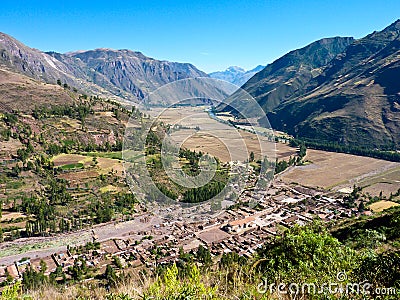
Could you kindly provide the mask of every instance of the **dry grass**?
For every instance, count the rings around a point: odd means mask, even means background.
[[[370,177],[365,179],[360,182],[360,186],[364,187],[364,191],[368,192],[372,195],[378,195],[382,191],[383,196],[389,197],[390,193],[395,194],[400,187],[400,167],[391,169],[375,176]]]
[[[23,148],[23,146],[21,142],[17,139],[14,139],[10,138],[9,141],[1,141],[0,146],[0,157],[9,158],[16,155],[18,149]]]
[[[54,161],[54,166],[61,166],[71,164],[75,164],[79,163],[86,164],[90,163],[92,160],[92,158],[87,156],[76,154],[66,154],[62,153],[52,158],[53,163]]]
[[[8,107],[10,109],[15,109],[24,112],[30,111],[35,108],[35,106],[47,105],[51,104],[56,105],[71,103],[72,99],[68,92],[58,85],[54,85],[42,83],[21,74],[10,72],[0,68],[0,102],[4,107]]]
[[[306,159],[313,163],[303,166],[298,166],[290,170],[282,175],[283,180],[289,183],[293,181],[306,186],[339,189],[346,187],[351,187],[355,184],[360,185],[361,182],[370,177],[379,175],[391,169],[400,167],[400,164],[372,158],[351,155],[347,154],[308,149]],[[396,187],[400,187],[399,182]]]
[[[107,192],[114,193],[120,191],[120,188],[116,187],[112,185],[108,185],[103,187],[102,187],[99,189],[101,193],[105,193]]]
[[[1,221],[8,221],[14,219],[23,217],[22,218],[28,217],[24,214],[19,212],[13,212],[7,213],[3,212],[3,214],[1,218]]]
[[[98,300],[109,299],[118,299],[107,297],[111,294],[118,295],[127,295],[135,299],[142,299],[142,294],[145,288],[155,280],[148,277],[138,275],[138,272],[130,272],[131,277],[119,282],[117,286],[109,291],[107,291],[104,287],[100,286],[100,282],[97,280],[93,280],[65,287],[58,288],[51,285],[44,286],[37,290],[29,291],[28,294],[35,300],[61,300],[84,299],[94,299]]]
[[[184,108],[172,108],[165,110],[160,108],[154,109],[149,113],[153,116],[159,116],[158,120],[168,124],[176,124],[187,127],[185,129],[181,129],[172,133],[171,136],[176,142],[191,150],[200,151],[205,152],[217,157],[224,162],[235,160],[243,161],[248,159],[250,152],[255,153],[255,159],[259,159],[262,156],[267,156],[274,161],[277,154],[279,158],[288,157],[294,154],[296,150],[285,145],[278,145],[278,151],[275,150],[275,144],[267,141],[267,139],[256,135],[247,131],[238,129],[210,118],[204,107],[186,107]],[[194,130],[197,126],[200,130],[198,131]]]
[[[73,172],[63,173],[57,176],[60,178],[65,179],[71,181],[77,181],[81,182],[86,179],[97,177],[100,174],[95,170],[84,170],[86,171]]]
[[[382,201],[377,202],[370,205],[369,207],[372,211],[376,212],[380,212],[386,209],[397,206],[400,206],[400,204],[399,204],[395,202],[390,201],[386,201],[382,200]]]
[[[116,172],[116,175],[121,176],[123,176],[124,167],[121,161],[115,159],[100,157],[97,158],[98,163],[99,173],[102,174],[106,174],[110,172]]]

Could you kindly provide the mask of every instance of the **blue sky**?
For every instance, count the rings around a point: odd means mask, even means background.
[[[382,29],[400,17],[400,0],[373,1],[365,0],[320,1],[239,0],[169,1],[165,0],[151,1],[120,1],[116,0],[102,1],[64,1],[60,0],[46,1],[2,0],[0,11],[0,31],[11,35],[31,47],[46,51],[69,52],[67,51],[101,48],[128,49],[140,51],[151,57],[173,61],[192,63],[202,70],[209,72],[224,69],[234,64],[249,70],[259,64],[267,64],[289,51],[306,45],[320,38],[336,36],[351,36],[359,38],[373,31]]]

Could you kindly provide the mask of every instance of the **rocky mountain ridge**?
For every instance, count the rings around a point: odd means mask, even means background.
[[[194,66],[188,63],[182,63],[162,61],[150,58],[139,52],[127,50],[97,49],[93,50],[72,52],[64,54],[53,52],[43,52],[39,50],[30,48],[8,35],[0,32],[0,67],[8,70],[17,72],[47,83],[54,83],[58,80],[80,90],[113,98],[131,100],[141,100],[152,91],[167,83],[182,79],[196,77],[207,77],[207,74],[199,70]]]

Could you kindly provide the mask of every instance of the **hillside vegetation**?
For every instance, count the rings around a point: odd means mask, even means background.
[[[196,251],[181,254],[178,262],[168,265],[160,265],[152,271],[147,269],[126,269],[117,264],[107,267],[104,275],[99,275],[93,282],[84,282],[85,272],[80,279],[70,280],[66,289],[52,277],[48,278],[37,273],[24,276],[22,283],[8,288],[2,299],[63,299],[250,299],[291,299],[295,296],[305,299],[374,299],[379,296],[383,299],[398,299],[400,288],[400,254],[396,248],[400,241],[399,231],[400,210],[392,209],[374,218],[368,218],[345,225],[350,231],[343,231],[342,227],[335,227],[329,232],[323,224],[316,223],[303,227],[297,226],[293,227],[263,246],[252,258],[244,258],[233,252],[212,258],[206,248],[201,247]],[[277,288],[280,284],[280,293]],[[7,296],[13,294],[14,298]]]

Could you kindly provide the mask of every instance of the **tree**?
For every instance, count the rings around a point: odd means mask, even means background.
[[[28,290],[35,289],[42,285],[42,284],[46,283],[47,279],[43,273],[35,271],[30,265],[25,272],[23,274],[23,278],[22,283],[25,290]]]
[[[111,265],[107,265],[104,275],[104,277],[106,280],[108,285],[112,287],[114,287],[118,281],[118,277],[115,272]]]
[[[123,267],[122,263],[119,257],[118,256],[114,256],[113,262],[114,264],[117,268],[122,269]]]
[[[358,209],[359,212],[364,212],[365,210],[365,205],[363,201],[362,200],[359,204]]]
[[[212,262],[211,254],[208,248],[206,248],[201,245],[200,245],[197,251],[197,255],[196,256],[197,260],[205,265],[210,265]]]
[[[327,282],[333,278],[340,272],[350,271],[355,263],[356,256],[353,250],[343,245],[335,238],[330,234],[324,226],[318,223],[302,227],[297,225],[285,231],[283,235],[276,238],[274,242],[266,244],[259,252],[261,258],[256,265],[269,282],[276,282],[276,280],[292,280],[289,282],[295,282],[298,280],[309,280],[320,283]]]
[[[362,261],[356,269],[354,273],[359,277],[360,282],[367,281],[375,287],[392,287],[399,286],[400,282],[400,251],[395,252],[391,252],[387,253],[375,254],[368,256]]]
[[[255,158],[255,157],[253,150],[250,154],[249,158],[249,162],[253,162]]]
[[[73,280],[81,281],[87,273],[88,269],[85,261],[83,258],[78,258],[75,262],[73,266],[69,268],[69,271]]]
[[[221,267],[228,268],[232,266],[232,265],[236,263],[240,265],[244,265],[246,262],[246,258],[242,256],[240,256],[235,252],[229,252],[223,254],[219,262]]]
[[[47,269],[47,265],[45,261],[41,260],[40,261],[40,272],[44,274]]]

